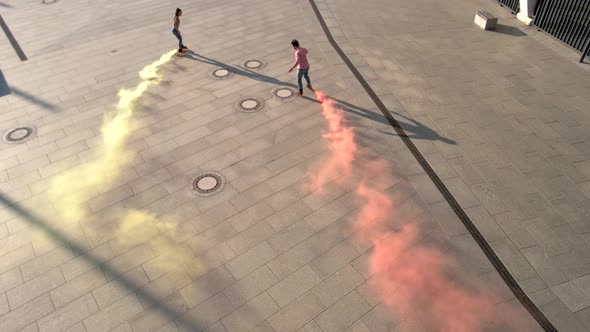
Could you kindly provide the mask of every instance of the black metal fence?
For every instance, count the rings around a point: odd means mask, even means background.
[[[520,0],[498,0],[499,3],[503,6],[511,10],[512,13],[515,14],[519,12],[520,8]]]
[[[582,52],[584,52],[587,45],[590,41],[590,0],[539,0],[534,15],[533,23],[537,28],[550,34],[567,44]]]

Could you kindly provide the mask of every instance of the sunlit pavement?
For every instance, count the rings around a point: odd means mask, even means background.
[[[126,129],[103,135],[102,128],[113,121],[122,88],[132,91],[143,82],[138,72],[178,45],[170,27],[175,7],[157,1],[67,2],[63,0],[50,4],[28,1],[1,1],[0,13],[28,60],[22,62],[10,43],[0,43],[0,127],[3,134],[21,127],[0,144],[0,329],[4,331],[389,331],[453,330],[455,326],[497,330],[541,330],[516,298],[445,199],[326,38],[308,1],[182,1],[181,31],[192,52],[159,65],[159,76],[138,98]],[[590,226],[590,143],[588,131],[590,104],[588,66],[577,64],[577,54],[533,28],[523,26],[494,2],[479,3],[457,0],[434,5],[430,2],[323,0],[316,2],[334,37],[535,305],[561,332],[590,330]],[[365,168],[359,178],[370,173],[393,204],[392,232],[409,223],[419,231],[401,266],[415,272],[414,258],[426,247],[436,252],[436,264],[427,261],[423,290],[412,283],[393,289],[373,267],[373,243],[358,235],[359,216],[366,205],[356,197],[355,180],[339,182],[341,169],[319,190],[308,185],[334,153],[327,138],[328,124],[311,90],[299,99],[279,88],[295,90],[295,76],[286,72],[294,60],[289,41],[295,37],[310,51],[312,85],[332,97],[354,134],[360,160],[381,160],[387,166],[374,175]],[[448,282],[460,294],[468,294],[478,310],[475,323],[466,304],[440,295],[432,280]],[[507,28],[485,33],[472,24],[474,12],[484,9],[496,14]],[[261,67],[249,68],[247,60],[260,60]],[[125,142],[112,151],[111,142]]]

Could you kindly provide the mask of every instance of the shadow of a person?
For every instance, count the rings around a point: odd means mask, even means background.
[[[429,140],[433,141],[437,140],[447,144],[457,145],[455,141],[439,135],[436,131],[416,120],[403,115],[394,111],[388,111],[397,117],[400,117],[408,121],[403,121],[396,119],[397,122],[406,133],[412,133],[409,135],[405,135],[409,138]],[[338,107],[347,112],[352,113],[371,120],[388,125],[392,125],[386,117],[381,114],[376,113],[349,103],[340,99],[331,97],[337,103]],[[394,134],[384,131],[380,131],[389,135],[399,136],[398,134]]]
[[[229,71],[234,74],[275,85],[293,88],[298,88],[295,84],[289,83],[251,70],[238,65],[230,65],[193,52],[194,51],[187,50],[185,57],[189,59],[212,65]],[[404,116],[395,112],[391,112],[408,120],[410,122],[397,121],[404,130],[414,134],[407,137],[411,138],[434,140],[438,140],[448,144],[456,144],[455,141],[449,139],[441,136],[435,131],[416,120]],[[330,97],[345,111],[379,122],[386,124],[391,125],[387,119],[383,115],[374,113],[370,111],[334,97]],[[319,103],[315,98],[304,96],[302,98],[309,101]],[[392,135],[396,135],[387,132],[383,132]]]
[[[296,85],[291,83],[285,82],[280,80],[251,70],[238,65],[230,65],[210,58],[199,54],[187,49],[185,57],[189,59],[212,65],[229,71],[234,74],[242,76],[259,81],[264,82],[275,85],[288,87],[292,88],[296,88]]]

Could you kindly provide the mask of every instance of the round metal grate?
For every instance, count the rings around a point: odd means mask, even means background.
[[[33,135],[35,131],[33,127],[19,127],[10,130],[3,136],[3,140],[8,143],[15,143],[13,144],[23,143],[33,136]]]
[[[225,179],[222,174],[213,171],[209,171],[201,174],[192,182],[192,190],[196,195],[203,196],[209,196],[221,191],[225,184]]]
[[[279,98],[280,99],[289,99],[294,97],[295,96],[295,92],[292,89],[288,88],[282,87],[274,90],[273,91],[273,95]]]
[[[265,65],[264,61],[256,59],[251,59],[249,60],[248,60],[243,63],[243,67],[254,70],[262,69]]]
[[[248,97],[239,101],[238,106],[239,110],[242,112],[251,113],[256,112],[262,109],[264,105],[262,101],[257,98],[252,97]]]
[[[232,76],[233,74],[232,72],[227,69],[223,68],[218,68],[211,72],[211,76],[216,79],[226,79]]]

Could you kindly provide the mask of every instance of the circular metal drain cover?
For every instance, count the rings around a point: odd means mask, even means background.
[[[224,68],[217,68],[219,69],[215,69],[211,74],[212,77],[218,79],[224,79],[228,78],[232,76],[232,72]]]
[[[41,3],[44,4],[53,4],[59,1],[57,0],[42,0]]]
[[[243,66],[246,68],[251,69],[262,69],[265,65],[265,64],[262,60],[252,59],[244,62]]]
[[[274,90],[273,93],[275,96],[281,99],[288,99],[294,97],[295,95],[294,91],[291,89],[282,87]]]
[[[242,99],[238,104],[240,111],[250,113],[259,111],[263,107],[263,103],[262,101],[258,99],[253,97],[249,97],[249,98]]]
[[[220,173],[209,171],[202,174],[196,177],[192,184],[192,189],[195,194],[202,196],[207,196],[212,195],[222,190],[225,184],[225,178]]]
[[[35,131],[34,128],[30,127],[19,127],[14,129],[10,130],[3,136],[3,140],[8,143],[22,143],[29,139],[33,135]]]

